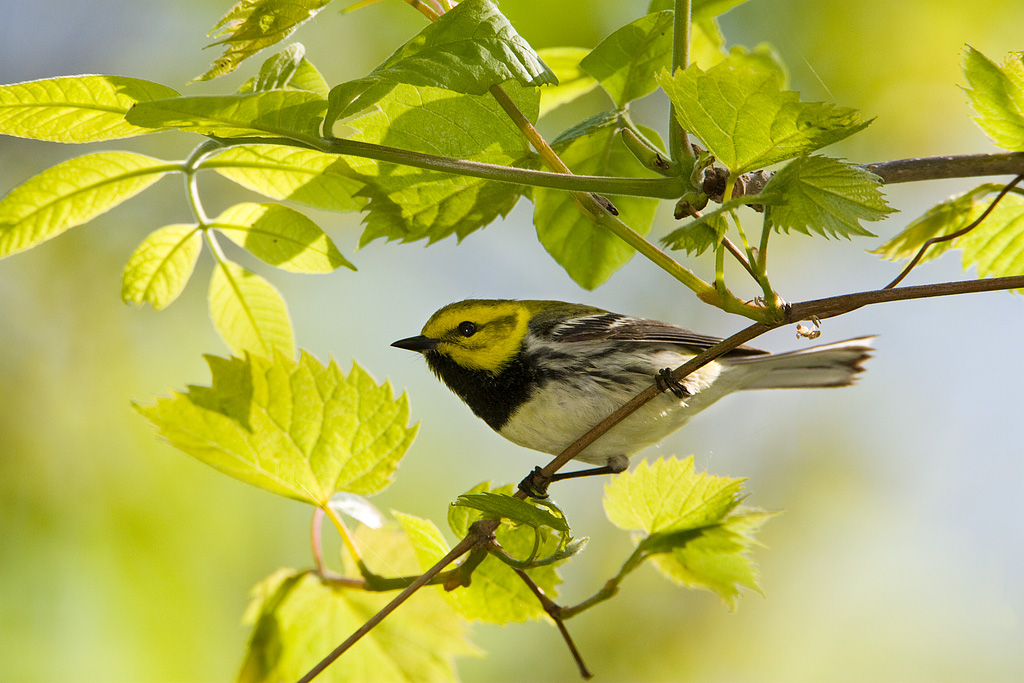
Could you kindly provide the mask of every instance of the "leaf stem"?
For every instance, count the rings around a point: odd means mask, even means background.
[[[675,0],[674,7],[672,74],[674,75],[678,69],[686,69],[689,64],[690,41],[691,35],[691,0]],[[679,161],[694,158],[694,153],[689,141],[688,135],[676,118],[674,105],[669,106],[669,150],[673,161]]]

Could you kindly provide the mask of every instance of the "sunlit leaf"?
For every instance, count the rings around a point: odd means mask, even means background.
[[[602,284],[633,257],[635,250],[605,228],[596,225],[579,210],[572,195],[563,191],[535,188],[532,194],[535,206],[534,221],[540,241],[548,252],[581,287],[593,289]],[[555,146],[561,157],[574,173],[588,175],[658,177],[655,173],[643,167],[621,141],[619,134],[621,125],[617,120],[599,116],[592,119],[594,126],[581,125],[576,132],[563,136],[563,143]],[[645,235],[650,231],[658,204],[656,199],[625,196],[609,196],[621,219],[635,231]],[[658,146],[663,145],[656,132],[642,128],[643,134]]]
[[[305,90],[326,98],[329,93],[329,87],[321,74],[305,57],[305,47],[300,43],[293,43],[280,52],[267,59],[256,76],[246,81],[239,89],[239,93],[259,92],[280,89]]]
[[[145,156],[123,152],[104,152],[78,157],[51,167],[12,190],[0,202],[0,258],[25,250],[95,218],[144,190],[170,171],[179,170],[179,166]]]
[[[221,96],[191,96],[141,103],[130,110],[126,117],[132,124],[156,128],[174,128],[184,131],[225,138],[240,137],[266,137],[287,136],[300,139],[318,140],[320,127],[327,103],[320,95],[304,90],[273,90],[269,91]]]
[[[964,269],[975,266],[980,277],[1021,276],[1024,272],[1024,197],[1014,194],[1006,196],[994,210],[974,229],[954,241],[955,247],[963,250],[962,258]]]
[[[532,48],[516,31],[491,0],[465,0],[425,28],[367,76],[335,87],[330,94],[330,110],[325,120],[328,129],[340,118],[352,115],[372,105],[385,95],[397,84],[439,88],[471,95],[484,95],[491,86],[513,81],[525,87],[557,84],[557,79]]]
[[[471,586],[456,589],[452,595],[461,614],[469,619],[500,624],[545,618],[545,613],[540,603],[511,567],[492,556],[488,556],[473,573]],[[559,550],[559,537],[550,527],[537,530],[525,525],[513,528],[503,523],[496,532],[497,542],[516,560],[528,560],[536,549],[536,558],[547,557]],[[554,564],[525,570],[550,598],[554,598],[561,581]],[[460,506],[450,506],[449,511],[449,525],[459,539],[465,536],[471,524],[482,517],[479,512]],[[488,491],[490,487],[485,482],[466,493],[473,494]],[[507,495],[512,493],[512,486],[504,486],[493,491]],[[541,538],[536,546],[538,533]]]
[[[1024,64],[1021,53],[1011,53],[1003,65],[998,66],[974,48],[967,46],[964,53],[964,73],[971,87],[965,89],[978,116],[974,119],[997,146],[1013,151],[1024,151]]]
[[[280,145],[248,145],[229,148],[202,162],[202,168],[212,168],[222,175],[253,191],[278,200],[288,200],[328,211],[345,211],[360,210],[367,202],[366,198],[354,196],[364,185],[345,161],[332,154]]]
[[[267,357],[272,356],[275,349],[289,356],[294,356],[295,347],[294,336],[285,303],[279,292],[263,278],[228,260],[217,264],[212,275],[208,296],[210,314],[215,328],[233,354],[242,356],[247,352]]]
[[[508,519],[516,523],[524,524],[537,528],[545,526],[566,533],[571,531],[563,515],[558,516],[541,506],[511,496],[490,492],[482,492],[462,495],[452,504],[458,506],[465,506],[483,513],[487,516],[498,519]]]
[[[580,63],[580,67],[595,78],[620,108],[631,101],[652,93],[659,86],[654,74],[671,66],[674,14],[669,10],[644,16],[618,29],[604,40]]]
[[[335,245],[319,226],[302,213],[278,204],[241,203],[227,209],[211,223],[210,227],[215,228],[234,242],[267,263],[287,271],[301,273],[327,273],[344,266],[354,270],[354,266],[344,258]]]
[[[735,174],[757,169],[811,152],[836,142],[868,126],[855,110],[822,103],[800,102],[798,92],[782,90],[784,75],[780,70],[764,68],[764,62],[731,57],[706,71],[694,65],[671,76],[663,70],[657,78],[674,105],[676,118],[682,127],[700,138],[715,157]]]
[[[206,356],[212,375],[211,387],[190,386],[186,392],[174,392],[171,398],[160,398],[152,405],[134,406],[175,447],[234,478],[280,495],[324,507],[338,490],[371,495],[389,485],[397,465],[414,438],[417,427],[408,426],[409,405],[404,394],[395,400],[389,383],[379,385],[357,364],[346,377],[333,361],[326,367],[304,352],[297,363],[279,353],[272,360],[250,355],[244,359]]]
[[[360,241],[362,246],[379,237],[407,242],[425,239],[432,243],[455,234],[459,239],[509,213],[523,191],[521,186],[346,156],[347,163],[368,186],[358,194],[369,198],[368,211],[364,218],[366,229]],[[518,167],[534,157],[526,140],[491,96],[463,95],[442,89],[398,85],[367,114],[348,122],[357,132],[352,139],[437,155]],[[537,119],[539,97],[536,89],[509,84],[506,88],[510,97],[532,122]]]
[[[297,27],[317,14],[331,0],[239,0],[208,34],[214,38],[221,38],[215,44],[227,45],[224,54],[212,64],[210,69],[195,80],[209,80],[234,71],[242,61],[264,49],[285,39],[295,31]]]
[[[120,76],[82,75],[38,80],[0,86],[0,133],[19,137],[68,143],[81,143],[117,139],[155,132],[150,128],[137,127],[126,122],[123,116],[132,106],[140,102],[176,97],[178,93],[170,87],[148,81]]]
[[[177,224],[163,227],[147,236],[131,256],[123,271],[121,299],[126,303],[142,304],[147,301],[158,311],[176,299],[190,278],[202,247],[202,233],[196,224]]]
[[[558,84],[541,87],[540,117],[562,105],[569,103],[590,92],[597,87],[597,81],[580,68],[580,62],[590,51],[584,48],[566,47],[540,49],[537,54],[550,68],[557,78]]]
[[[874,236],[862,226],[860,221],[879,221],[894,211],[887,203],[880,189],[881,179],[862,168],[836,159],[820,156],[804,156],[791,161],[770,179],[764,191],[781,197],[782,201],[769,205],[766,210],[767,220],[777,229],[785,231],[795,230],[806,234],[815,233],[827,236]]]
[[[249,613],[253,631],[238,679],[239,683],[262,683],[298,680],[394,596],[390,594],[372,593],[326,582],[311,572],[280,570],[255,587]],[[368,680],[412,683],[456,680],[454,662],[457,657],[478,654],[467,638],[466,627],[435,588],[420,591],[365,636],[337,662],[317,677],[317,681],[336,683],[361,683]]]

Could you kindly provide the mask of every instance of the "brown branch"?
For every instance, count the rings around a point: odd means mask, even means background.
[[[955,239],[967,234],[975,228],[988,217],[1002,199],[1017,185],[1024,179],[1024,175],[1017,175],[1015,179],[1004,187],[981,215],[974,221],[960,230],[950,234],[931,238],[924,243],[911,261],[897,277],[884,288],[891,289],[900,283],[922,259],[928,248],[934,244]]]
[[[585,679],[589,679],[594,676],[588,669],[567,628],[561,616],[562,607],[552,601],[524,570],[517,568],[513,568],[522,581],[526,584],[538,599],[545,611],[555,623],[568,647],[581,675]]]
[[[888,161],[865,164],[860,167],[877,175],[887,184],[941,179],[995,175],[1015,175],[1024,173],[1024,153],[1001,153],[999,154],[984,154],[928,157]]]

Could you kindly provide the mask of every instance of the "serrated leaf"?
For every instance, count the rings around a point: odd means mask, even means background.
[[[695,65],[670,76],[665,70],[658,75],[659,82],[675,107],[675,115],[681,126],[701,139],[715,157],[736,175],[809,153],[852,135],[868,125],[855,110],[822,103],[801,102],[797,92],[782,89],[784,74],[777,70],[764,68],[764,62],[731,57],[706,71]]]
[[[528,525],[535,528],[548,527],[564,533],[569,533],[570,529],[564,517],[560,517],[538,506],[511,496],[487,492],[460,495],[453,505],[471,508],[483,513],[487,516],[497,519],[508,519],[514,522]]]
[[[523,191],[520,186],[346,156],[346,161],[367,187],[358,194],[369,198],[368,210],[364,218],[366,229],[360,241],[362,246],[380,237],[408,242],[425,239],[432,243],[455,234],[460,239],[509,212]],[[442,89],[397,85],[371,112],[347,123],[358,131],[351,139],[450,157],[513,166],[524,165],[533,157],[525,138],[490,96],[463,95]],[[539,99],[536,89],[509,84],[506,89],[510,97],[531,121],[536,121]]]
[[[668,531],[694,529],[719,523],[739,503],[743,480],[717,476],[695,472],[692,455],[685,459],[659,459],[651,463],[642,460],[633,471],[619,475],[605,485],[604,505],[607,516],[618,527],[628,530],[639,530],[649,534]]]
[[[532,48],[516,31],[491,0],[464,0],[425,28],[367,76],[335,87],[330,93],[330,109],[327,116],[325,129],[329,130],[335,121],[370,107],[398,84],[439,88],[470,95],[484,95],[491,86],[513,81],[524,87],[558,84],[557,79]]]
[[[595,77],[619,108],[654,91],[659,85],[654,75],[672,64],[673,11],[662,11],[644,16],[618,29],[600,43],[579,65],[583,70]]]
[[[355,270],[354,266],[342,256],[335,245],[319,226],[302,213],[278,204],[240,203],[226,210],[208,226],[217,230],[264,262],[290,272],[303,273],[329,273],[342,266]]]
[[[148,301],[156,311],[162,309],[177,298],[190,278],[202,248],[202,233],[198,226],[191,224],[177,224],[163,227],[148,235],[136,249],[126,264],[122,277],[121,299],[126,303],[141,304]]]
[[[284,40],[295,31],[297,27],[317,14],[331,0],[239,0],[209,33],[210,37],[221,38],[213,45],[222,44],[227,46],[223,55],[212,64],[210,69],[194,80],[209,80],[234,71],[242,61],[265,48]]]
[[[596,79],[584,72],[580,67],[580,62],[590,51],[584,48],[565,47],[538,49],[537,54],[552,71],[557,79],[558,84],[541,87],[540,113],[541,117],[558,107],[573,101],[592,91],[598,85]]]
[[[763,511],[740,508],[725,518],[721,524],[703,529],[698,536],[669,551],[652,555],[651,561],[662,574],[674,582],[687,587],[709,589],[718,595],[734,610],[740,594],[739,587],[745,587],[760,593],[757,571],[748,554],[756,542],[754,536],[771,514]]]
[[[548,252],[581,287],[593,289],[602,284],[633,257],[635,250],[606,229],[595,224],[580,212],[572,195],[563,191],[535,188],[532,195],[535,204],[534,221],[540,241]],[[653,172],[643,167],[622,143],[619,134],[621,123],[600,115],[591,120],[596,124],[584,133],[572,136],[567,144],[557,150],[565,163],[577,174],[642,177],[658,177]],[[623,196],[608,196],[623,221],[638,233],[645,235],[651,230],[658,203],[657,199]],[[656,132],[642,128],[642,133],[660,148],[662,144]]]
[[[787,232],[793,230],[806,234],[815,233],[825,236],[875,236],[859,222],[881,220],[894,211],[887,203],[880,189],[881,179],[857,166],[832,158],[820,156],[803,156],[791,161],[769,180],[764,192],[778,196],[783,200],[766,207],[766,218],[776,229]]]
[[[169,172],[179,170],[179,166],[146,156],[123,152],[104,152],[75,158],[47,169],[9,192],[0,202],[0,258],[25,250],[95,218],[144,190]]]
[[[409,407],[405,395],[395,399],[389,383],[379,385],[356,364],[346,377],[333,361],[326,367],[304,352],[297,363],[278,352],[273,360],[251,355],[243,359],[206,356],[212,375],[211,387],[189,386],[186,393],[174,392],[172,397],[158,399],[155,404],[134,406],[172,445],[228,475],[270,492],[323,507],[338,490],[366,495],[379,492],[389,484],[398,463],[415,436],[416,426],[408,427]]]
[[[285,303],[279,292],[263,278],[230,261],[217,264],[212,276],[208,296],[210,314],[216,330],[232,353],[240,356],[249,353],[270,358],[276,349],[290,357],[295,353],[294,336]]]
[[[729,227],[724,215],[736,209],[750,204],[771,205],[781,202],[782,198],[777,194],[765,191],[759,194],[747,195],[724,202],[714,210],[705,212],[698,218],[678,228],[661,240],[668,248],[685,250],[692,255],[698,255],[719,242]]]
[[[127,120],[135,125],[156,128],[175,128],[179,130],[224,138],[241,137],[269,137],[284,136],[312,141],[318,141],[320,128],[327,103],[320,95],[304,90],[274,90],[270,91],[220,96],[198,96],[174,98],[137,104],[126,115]]]
[[[342,212],[362,209],[368,200],[354,196],[364,185],[344,160],[332,154],[280,145],[247,145],[230,148],[202,162],[201,168],[209,168],[250,190],[278,200],[289,200],[323,210]]]
[[[512,568],[492,555],[488,556],[473,572],[471,586],[459,588],[451,593],[461,614],[468,619],[500,624],[545,618],[546,614],[537,599]],[[497,541],[509,555],[518,560],[526,560],[536,551],[536,557],[541,558],[550,556],[559,550],[559,538],[554,530],[547,528],[537,531],[528,526],[511,527],[503,523],[496,532]],[[561,579],[556,570],[557,563],[525,570],[549,597],[555,598]],[[481,518],[480,513],[461,506],[450,506],[448,518],[449,524],[457,537],[464,537],[472,523]],[[471,489],[468,494],[482,493],[490,490],[489,484],[485,483]],[[509,495],[514,490],[510,485],[494,489],[494,492]],[[540,534],[540,544],[536,545],[537,534]]]
[[[238,678],[239,683],[257,683],[298,680],[341,642],[392,599],[393,595],[356,590],[322,580],[310,571],[279,570],[255,588],[249,610],[254,628]],[[367,680],[391,681],[412,683],[455,680],[454,662],[457,657],[478,654],[467,638],[466,627],[436,590],[421,590],[363,638],[336,663],[318,676],[316,680],[333,683],[360,683]]]
[[[136,127],[125,121],[124,115],[134,105],[140,102],[176,97],[178,93],[172,88],[148,81],[121,76],[81,75],[38,80],[0,86],[0,133],[24,138],[69,143],[82,143],[123,138],[155,132],[149,128]]]
[[[963,250],[962,260],[964,269],[975,266],[980,277],[1018,276],[1024,274],[1024,198],[1018,195],[1007,195],[993,211],[975,228],[963,236],[954,240],[955,247]]]
[[[1024,64],[1021,53],[1011,53],[1002,66],[998,66],[971,46],[967,46],[964,53],[964,73],[971,87],[965,89],[975,110],[979,115],[974,119],[997,146],[1013,151],[1024,151]]]
[[[927,240],[953,234],[965,228],[977,218],[992,201],[989,195],[998,193],[1004,186],[994,183],[988,183],[955,196],[929,209],[925,214],[911,222],[906,229],[873,251],[888,260],[899,260],[914,257]],[[946,240],[932,245],[922,257],[921,262],[932,260],[955,246],[955,240]]]

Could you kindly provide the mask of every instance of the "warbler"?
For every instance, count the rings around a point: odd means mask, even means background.
[[[391,346],[421,353],[435,375],[497,433],[520,446],[556,455],[652,383],[665,390],[583,450],[576,458],[597,468],[555,475],[554,480],[594,473],[619,473],[627,468],[631,454],[656,443],[685,424],[693,416],[727,394],[748,389],[840,387],[850,385],[872,351],[871,336],[777,354],[741,345],[677,382],[666,373],[721,340],[666,323],[618,314],[590,306],[554,301],[524,300],[466,300],[440,308],[424,325],[421,335],[395,341]]]

